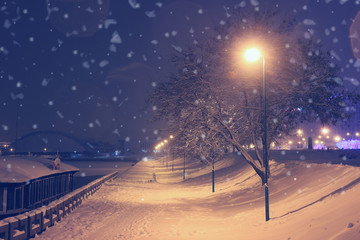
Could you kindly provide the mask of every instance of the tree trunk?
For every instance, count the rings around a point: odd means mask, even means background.
[[[264,185],[266,181],[265,176],[265,168],[256,164],[257,163],[242,146],[238,144],[234,144],[238,151],[240,151],[247,162],[255,171],[259,177],[260,177],[262,181],[262,185]]]

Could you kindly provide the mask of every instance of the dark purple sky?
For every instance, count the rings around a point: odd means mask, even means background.
[[[48,0],[30,1],[1,1],[0,9],[0,141],[13,141],[15,137],[15,129],[17,105],[20,104],[18,133],[19,137],[35,131],[60,131],[80,139],[92,139],[96,141],[104,141],[116,145],[119,139],[125,139],[131,143],[159,137],[160,126],[147,121],[151,116],[152,106],[147,106],[144,100],[151,92],[158,82],[165,80],[169,76],[170,68],[167,60],[172,49],[177,47],[184,48],[196,37],[207,33],[207,29],[226,22],[229,17],[227,8],[242,7],[248,11],[255,11],[259,8],[270,7],[297,18],[299,26],[304,32],[304,36],[314,35],[322,41],[326,48],[330,49],[336,63],[343,67],[342,78],[351,88],[358,88],[360,79],[360,58],[358,62],[354,55],[360,56],[360,16],[354,21],[360,9],[360,0],[301,0],[297,1],[281,0],[277,1],[267,0],[227,0],[223,1],[207,0],[74,0]]]

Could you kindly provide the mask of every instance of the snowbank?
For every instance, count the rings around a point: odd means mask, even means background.
[[[259,179],[248,165],[244,164],[236,155],[216,165],[216,193],[211,193],[211,167],[195,163],[187,164],[187,181],[182,181],[183,159],[175,160],[175,171],[171,172],[171,163],[167,169],[158,161],[148,161],[139,163],[121,176],[118,180],[104,185],[99,192],[55,226],[38,236],[38,239],[204,239],[244,239],[248,240],[279,239],[297,239],[316,240],[320,239],[353,240],[360,239],[360,205],[358,201],[360,189],[360,169],[356,167],[323,163],[319,164],[308,162],[304,159],[300,161],[288,161],[284,158],[271,162],[272,175],[270,179],[270,221],[265,222],[264,197],[264,190]],[[155,172],[157,182],[151,181]],[[318,159],[327,158],[318,154]]]

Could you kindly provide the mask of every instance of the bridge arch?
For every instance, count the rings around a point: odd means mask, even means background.
[[[75,137],[73,135],[59,131],[53,130],[43,130],[31,132],[18,138],[16,142],[14,141],[12,144],[16,149],[17,152],[42,152],[46,147],[46,151],[52,152],[59,151],[67,152],[74,151],[82,152],[84,151],[91,152],[95,152],[95,150],[90,143]]]

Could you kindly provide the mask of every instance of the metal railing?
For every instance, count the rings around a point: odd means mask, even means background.
[[[104,182],[113,180],[118,174],[118,172],[113,172],[86,185],[69,193],[66,195],[52,202],[47,205],[19,215],[0,220],[0,240],[17,240],[28,239],[52,226],[62,218],[67,215],[82,203],[82,201],[95,193],[101,187]]]

